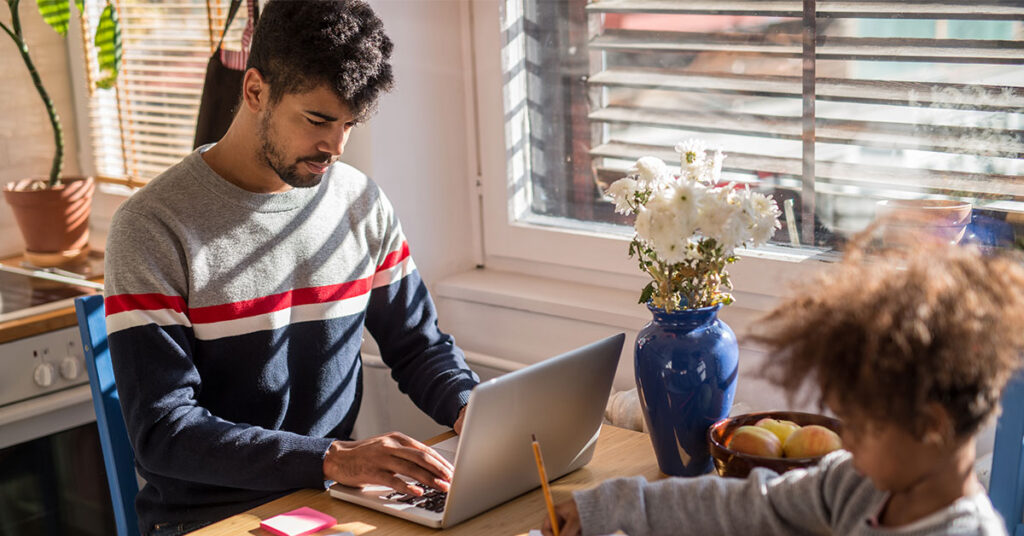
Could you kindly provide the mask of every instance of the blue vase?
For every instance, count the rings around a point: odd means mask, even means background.
[[[717,318],[721,304],[711,307],[670,312],[648,305],[654,319],[638,333],[635,350],[635,377],[644,414],[661,472],[674,476],[692,476],[711,472],[712,466],[706,436],[707,429],[718,420],[727,416],[733,403],[738,372],[738,347],[735,335],[729,326]]]

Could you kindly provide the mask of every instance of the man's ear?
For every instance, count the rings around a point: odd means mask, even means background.
[[[245,105],[251,112],[256,113],[266,108],[269,103],[269,86],[265,81],[261,73],[255,68],[249,68],[244,75],[242,86],[242,99]]]

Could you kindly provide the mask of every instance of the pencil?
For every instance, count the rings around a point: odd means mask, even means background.
[[[554,506],[542,457],[539,444],[536,438],[535,434],[531,434],[533,451],[534,453],[544,497],[552,526],[554,536],[559,536],[559,528]]]

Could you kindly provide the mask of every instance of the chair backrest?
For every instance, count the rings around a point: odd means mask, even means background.
[[[1012,536],[1024,536],[1024,457],[1024,373],[1019,375],[1007,386],[1002,399],[1002,411],[997,423],[993,454],[989,495],[994,507],[1005,520],[1008,534]]]
[[[76,298],[75,305],[87,372],[89,378],[109,488],[111,494],[118,536],[139,536],[136,510],[133,504],[138,493],[138,482],[136,478],[134,453],[129,441],[115,384],[105,325],[105,310],[102,294]]]

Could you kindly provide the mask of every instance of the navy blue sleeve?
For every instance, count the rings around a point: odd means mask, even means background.
[[[391,368],[391,375],[398,383],[399,389],[408,395],[418,407],[442,425],[452,426],[461,408],[468,403],[470,392],[479,380],[466,364],[463,352],[456,346],[453,337],[439,330],[436,310],[428,291],[415,268],[396,281],[373,289],[367,311],[366,327],[379,345],[383,361]]]

